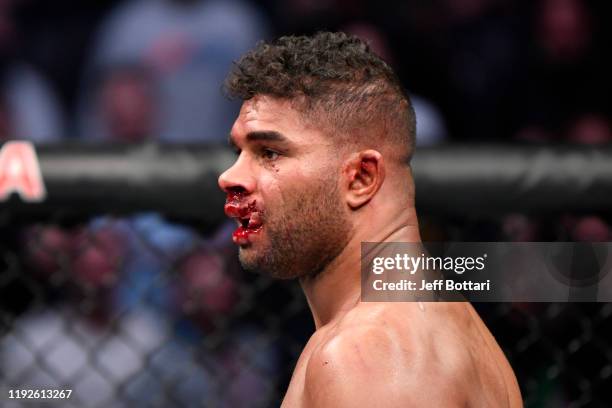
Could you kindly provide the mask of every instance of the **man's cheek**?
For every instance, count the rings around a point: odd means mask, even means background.
[[[262,178],[260,186],[261,188],[261,195],[266,208],[274,207],[278,207],[279,205],[284,203],[287,190],[290,190],[292,182],[284,179],[271,177]]]

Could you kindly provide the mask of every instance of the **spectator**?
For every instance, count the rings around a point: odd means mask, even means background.
[[[157,113],[158,123],[152,131],[153,139],[176,142],[201,141],[224,141],[233,119],[238,110],[238,105],[221,97],[221,84],[233,60],[265,36],[264,22],[258,11],[240,0],[132,0],[120,5],[103,23],[94,46],[85,80],[79,120],[82,135],[99,139],[109,138],[108,130],[100,125],[100,113],[91,102],[97,99],[90,94],[95,72],[112,72],[116,67],[129,65],[142,67],[150,71],[153,86],[158,92],[154,109]]]
[[[11,139],[26,139],[36,142],[47,142],[57,140],[63,137],[62,113],[53,91],[42,76],[31,67],[16,57],[17,39],[18,35],[13,16],[15,1],[0,1],[0,141]]]
[[[578,0],[543,0],[537,4],[533,21],[531,57],[527,74],[521,77],[516,86],[514,114],[518,125],[518,133],[522,138],[542,140],[561,139],[566,131],[565,127],[574,118],[584,112],[609,112],[610,100],[609,76],[610,60],[605,54],[606,44],[600,50],[593,34],[597,29],[593,13],[592,4]]]
[[[102,82],[98,101],[101,120],[100,125],[104,127],[111,140],[126,142],[140,142],[155,134],[157,127],[157,119],[159,112],[157,112],[158,102],[157,96],[152,79],[145,70],[132,67],[122,67],[113,69]]]

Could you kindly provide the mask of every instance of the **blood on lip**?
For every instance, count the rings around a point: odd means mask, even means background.
[[[239,245],[245,245],[250,241],[248,236],[261,230],[261,224],[257,225],[259,220],[259,212],[257,211],[256,200],[254,200],[246,205],[242,205],[244,194],[240,192],[229,192],[224,209],[227,216],[239,219],[242,223],[245,218],[250,217],[253,213],[257,214],[253,217],[256,219],[255,226],[251,226],[253,220],[249,219],[247,225],[241,225],[233,232],[233,242]]]
[[[250,238],[252,234],[257,234],[262,229],[262,225],[260,224],[253,226],[249,220],[249,225],[243,226],[245,225],[240,225],[234,232],[232,236],[233,242],[239,245],[245,245],[250,242]]]
[[[248,243],[249,242],[249,238],[250,232],[247,228],[241,226],[236,229],[232,235],[233,242],[239,245],[243,245]]]
[[[229,192],[227,197],[225,206],[224,208],[226,215],[232,218],[237,218],[245,215],[240,215],[241,209],[240,203],[244,194],[239,192],[234,192]]]
[[[262,226],[262,220],[261,213],[256,211],[251,213],[247,223],[248,228],[254,230]]]
[[[244,194],[236,192],[230,192],[227,197],[225,206],[224,208],[226,215],[232,218],[242,218],[246,217],[250,214],[257,211],[256,204],[256,200],[254,200],[246,205],[247,206],[242,205],[242,202]]]

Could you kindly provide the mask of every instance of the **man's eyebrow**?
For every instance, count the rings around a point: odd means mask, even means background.
[[[247,141],[260,141],[283,142],[288,142],[288,140],[285,136],[280,133],[276,131],[252,131],[254,132],[249,132],[246,136]]]
[[[285,136],[280,133],[276,131],[255,131],[249,132],[246,136],[246,140],[250,142],[265,141],[284,143],[289,144],[289,140]],[[233,135],[230,133],[228,136],[228,144],[233,148],[238,148],[237,144],[234,139]]]

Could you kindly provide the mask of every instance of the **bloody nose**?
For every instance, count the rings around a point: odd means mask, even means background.
[[[224,209],[226,215],[231,218],[237,218],[241,217],[240,205],[243,200],[244,195],[244,191],[239,191],[235,189],[231,189],[227,194],[226,203]]]

